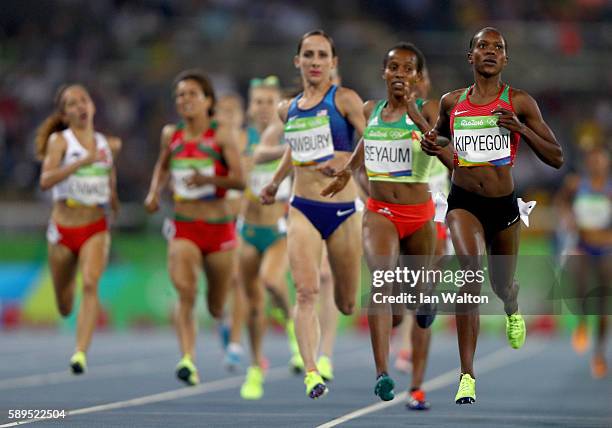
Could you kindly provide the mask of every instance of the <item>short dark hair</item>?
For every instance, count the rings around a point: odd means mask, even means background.
[[[332,56],[335,57],[337,56],[334,42],[332,38],[325,31],[321,29],[315,29],[304,34],[301,38],[298,44],[297,49],[297,55],[299,55],[302,47],[303,42],[306,38],[317,35],[326,38],[330,45],[331,46]]]
[[[508,45],[506,40],[502,33],[497,28],[493,27],[484,27],[474,34],[470,41],[469,47],[469,51],[471,52],[476,42],[477,36],[482,33],[487,32],[494,32],[498,33],[501,37],[504,43],[504,47],[506,54],[508,51]]]
[[[383,70],[387,66],[389,54],[394,50],[402,50],[409,51],[414,53],[417,59],[417,72],[421,72],[426,67],[426,63],[425,58],[423,54],[414,44],[407,42],[399,42],[387,51],[384,57],[383,62]]]
[[[214,108],[216,103],[216,99],[213,87],[211,81],[203,71],[199,69],[190,69],[180,72],[174,79],[172,87],[174,92],[181,81],[189,80],[193,80],[198,83],[206,97],[210,98],[212,102],[208,112],[211,117],[214,112]]]

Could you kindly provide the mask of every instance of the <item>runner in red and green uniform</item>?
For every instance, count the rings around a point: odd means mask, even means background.
[[[487,27],[475,34],[470,43],[468,62],[472,65],[475,82],[472,86],[450,92],[442,97],[438,120],[434,129],[426,134],[422,142],[423,151],[435,155],[453,170],[446,220],[451,232],[452,242],[463,270],[481,271],[483,255],[487,254],[489,278],[494,291],[503,302],[507,316],[506,331],[511,348],[519,348],[524,344],[526,333],[525,324],[518,307],[518,285],[514,279],[520,232],[518,204],[511,172],[518,143],[521,137],[544,163],[558,169],[563,163],[562,151],[552,132],[543,119],[536,102],[524,91],[512,88],[501,80],[501,73],[508,61],[505,39],[497,29]],[[455,400],[458,404],[475,403],[475,378],[473,364],[479,328],[478,306],[458,305],[456,318],[461,364],[460,384]],[[479,294],[481,283],[471,282],[461,288],[461,293]],[[453,151],[436,143],[439,135],[453,139]]]
[[[197,294],[198,274],[204,266],[207,282],[207,300],[209,312],[216,320],[221,318],[232,275],[236,237],[231,209],[224,197],[227,189],[243,189],[245,185],[237,144],[238,135],[235,129],[214,126],[211,120],[215,99],[213,89],[207,77],[198,70],[186,70],[175,79],[174,88],[176,107],[182,121],[181,125],[167,125],[162,129],[160,155],[156,164],[145,206],[150,213],[158,210],[161,191],[171,173],[174,198],[174,219],[165,221],[164,231],[168,241],[168,264],[170,276],[179,296],[179,302],[176,323],[182,357],[176,369],[177,377],[189,385],[199,383],[199,375],[193,362],[195,349],[196,325],[193,310]]]
[[[394,270],[403,255],[411,255],[425,266],[430,266],[435,249],[436,231],[433,223],[434,209],[428,182],[433,159],[422,152],[419,144],[422,134],[431,128],[436,118],[438,107],[437,102],[417,98],[416,82],[420,80],[425,62],[423,54],[412,44],[400,43],[388,51],[383,61],[383,74],[387,88],[387,100],[365,102],[364,113],[368,120],[363,138],[345,169],[338,173],[335,180],[324,190],[322,194],[334,194],[342,189],[350,176],[364,163],[369,181],[369,195],[363,220],[363,246],[370,271]],[[375,394],[385,401],[392,400],[394,396],[394,382],[388,374],[389,345],[392,326],[400,322],[403,316],[404,304],[394,309],[390,304],[377,301],[376,294],[391,295],[390,290],[372,287],[372,305],[368,316],[377,376]],[[421,328],[428,328],[433,321],[434,313],[417,311],[417,322]],[[420,390],[420,380],[413,379],[413,390]],[[424,392],[418,399],[425,408]],[[423,290],[423,284],[418,284],[416,290]],[[412,307],[421,309],[422,305],[416,305]]]

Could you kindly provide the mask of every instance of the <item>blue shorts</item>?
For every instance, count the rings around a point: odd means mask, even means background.
[[[293,196],[290,202],[291,206],[297,209],[305,215],[311,223],[318,231],[324,240],[328,239],[338,227],[356,211],[355,201],[347,202],[333,203],[321,202],[307,199],[296,196]]]

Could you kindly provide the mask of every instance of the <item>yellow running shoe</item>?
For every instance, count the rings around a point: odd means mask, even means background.
[[[455,399],[456,404],[470,404],[475,403],[476,399],[475,386],[475,379],[468,374],[461,374],[460,378],[460,382],[459,387]]]
[[[308,371],[305,376],[304,383],[306,386],[306,395],[313,399],[317,399],[323,396],[328,393],[328,389],[323,379],[319,373],[315,371]]]
[[[333,372],[333,366],[330,358],[324,355],[321,355],[318,360],[316,364],[318,370],[322,377],[326,381],[332,381],[334,377]]]
[[[524,320],[518,312],[506,317],[506,331],[507,339],[510,345],[514,349],[518,349],[522,347],[525,341],[526,337],[526,328]]]
[[[176,367],[176,375],[178,379],[182,381],[191,386],[196,385],[200,382],[199,375],[196,367],[192,361],[190,354],[185,354],[179,362]]]
[[[70,360],[70,366],[72,373],[76,375],[83,374],[86,370],[87,365],[86,360],[86,355],[83,351],[78,351],[74,353]]]
[[[264,372],[260,367],[256,366],[252,366],[248,368],[248,369],[245,381],[242,386],[240,392],[242,398],[246,400],[256,400],[260,399],[263,395]]]
[[[577,354],[582,354],[586,352],[588,348],[589,344],[589,340],[587,328],[586,323],[580,323],[574,331],[572,335],[572,344],[573,348]]]

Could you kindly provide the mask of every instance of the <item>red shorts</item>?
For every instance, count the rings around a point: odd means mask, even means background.
[[[433,218],[435,213],[435,206],[431,198],[425,203],[410,205],[388,203],[368,198],[366,206],[368,210],[382,215],[389,219],[395,225],[400,240],[412,234]]]
[[[52,222],[49,225],[47,232],[47,239],[52,244],[60,244],[65,246],[71,250],[77,256],[82,247],[88,239],[98,233],[107,231],[108,227],[106,217],[102,217],[101,219],[93,223],[87,225],[76,227],[65,227]]]
[[[437,239],[441,241],[445,241],[447,239],[448,235],[448,228],[445,223],[439,222],[435,222],[435,224],[437,231]]]
[[[168,224],[163,227],[170,229],[165,231],[165,234],[168,239],[187,239],[194,243],[201,251],[205,255],[216,252],[228,250],[236,248],[237,244],[237,236],[234,222],[222,223],[210,223],[200,220],[167,220]]]

